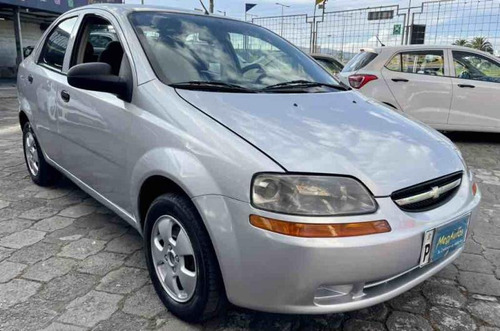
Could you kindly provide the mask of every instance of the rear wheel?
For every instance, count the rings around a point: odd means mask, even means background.
[[[169,193],[158,197],[152,204],[147,213],[144,234],[146,259],[149,271],[153,284],[158,295],[169,311],[184,320],[191,322],[199,322],[210,318],[220,313],[226,305],[226,301],[222,279],[218,263],[208,234],[196,209],[188,198],[177,194]]]
[[[23,145],[25,160],[30,176],[34,183],[40,186],[49,186],[55,183],[60,176],[60,173],[45,161],[44,157],[39,144],[29,122],[25,122],[23,129]]]

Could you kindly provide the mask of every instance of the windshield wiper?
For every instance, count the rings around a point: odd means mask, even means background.
[[[325,83],[316,82],[304,80],[295,80],[293,81],[285,82],[272,85],[266,87],[261,90],[274,90],[283,89],[298,88],[321,87],[328,87],[340,90],[347,90],[344,86],[340,85],[336,85]]]
[[[169,86],[182,89],[199,90],[221,91],[228,92],[239,92],[252,93],[256,93],[256,91],[251,89],[240,86],[235,84],[231,84],[222,82],[212,81],[190,81],[186,82],[183,82],[171,84]]]

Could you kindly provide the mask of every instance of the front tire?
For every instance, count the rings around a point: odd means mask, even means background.
[[[40,186],[50,186],[55,183],[60,176],[60,173],[45,161],[41,148],[29,122],[26,122],[23,127],[23,146],[25,161],[31,178],[34,183]]]
[[[220,270],[210,238],[196,209],[188,197],[172,193],[167,193],[154,200],[147,213],[144,232],[145,249],[147,266],[156,292],[168,310],[178,317],[189,322],[200,322],[211,318],[219,314],[226,307],[226,299]]]

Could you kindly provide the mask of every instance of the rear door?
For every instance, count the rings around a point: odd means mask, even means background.
[[[420,50],[416,51],[405,51],[395,54],[386,65],[382,68],[382,74],[389,88],[403,111],[420,120],[431,125],[434,124],[446,124],[448,119],[452,98],[452,84],[444,50]]]
[[[488,56],[473,52],[463,51],[450,51],[453,61],[453,100],[449,120],[450,125],[465,129],[476,130],[486,130],[493,127],[496,130],[500,130],[500,62],[497,60]]]

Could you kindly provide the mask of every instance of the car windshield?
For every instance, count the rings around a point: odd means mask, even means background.
[[[161,81],[175,87],[189,87],[195,89],[206,89],[209,85],[213,90],[226,89],[235,89],[239,92],[271,91],[301,89],[301,92],[322,92],[342,89],[341,85],[305,54],[301,51],[270,31],[252,24],[226,19],[200,15],[160,12],[135,12],[130,15],[130,20],[137,34],[155,72]]]

